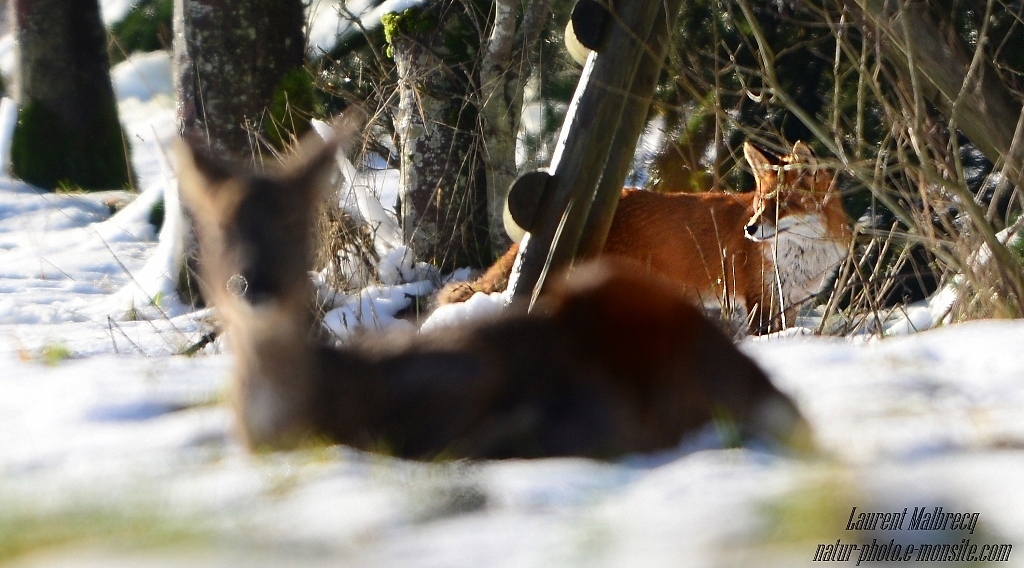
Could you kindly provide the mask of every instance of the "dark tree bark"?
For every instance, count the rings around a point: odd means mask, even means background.
[[[211,153],[231,162],[262,167],[260,140],[281,148],[291,134],[300,135],[308,124],[301,111],[311,111],[312,84],[303,66],[305,51],[303,28],[305,18],[302,0],[174,0],[174,44],[179,133],[193,142],[205,142]],[[177,289],[183,300],[198,303],[200,299],[192,275],[196,274],[196,242],[191,230],[184,233],[187,269],[179,275]],[[297,107],[300,112],[288,113],[288,107]]]
[[[283,121],[287,131],[292,131],[292,117],[278,111],[282,99],[292,104],[306,98],[309,82],[303,70],[305,47],[303,28],[305,17],[301,0],[175,0],[175,55],[177,67],[178,119],[182,135],[194,140],[205,140],[214,153],[239,161],[249,161],[260,154],[256,136],[266,136],[271,143],[280,146],[288,137],[277,126]]]
[[[487,16],[472,12],[472,3],[444,0],[391,16],[384,24],[399,75],[399,108],[396,122],[401,160],[400,173],[401,219],[404,235],[418,259],[435,264],[445,272],[461,266],[483,267],[492,259],[488,235],[486,171],[481,148],[475,135],[478,113],[474,100],[472,69],[479,46],[479,27],[474,25],[474,18]]]
[[[18,45],[19,75],[16,79],[16,97],[19,104],[19,118],[12,144],[12,173],[26,181],[48,189],[64,184],[90,190],[122,188],[130,183],[129,152],[118,117],[116,102],[110,79],[106,35],[101,19],[97,0],[15,0],[13,4]]]

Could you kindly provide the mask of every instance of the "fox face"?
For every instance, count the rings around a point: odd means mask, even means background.
[[[808,239],[833,238],[849,234],[846,215],[843,211],[835,187],[835,178],[832,171],[818,165],[817,160],[809,146],[799,140],[794,146],[792,154],[781,157],[782,165],[774,165],[759,151],[748,143],[744,143],[744,154],[755,175],[756,187],[752,202],[752,214],[744,229],[747,238],[756,242],[773,240],[783,235]]]
[[[761,246],[768,261],[775,267],[773,295],[780,304],[777,310],[786,320],[795,316],[795,307],[819,293],[827,277],[846,256],[852,236],[848,217],[843,209],[836,186],[834,171],[819,165],[811,149],[802,142],[796,142],[791,155],[782,157],[779,165],[772,164],[760,151],[748,144],[744,144],[744,154],[755,175],[756,187],[751,199],[751,216],[744,228],[745,237]],[[791,322],[783,321],[783,327]]]

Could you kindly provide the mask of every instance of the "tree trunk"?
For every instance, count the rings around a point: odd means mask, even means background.
[[[203,141],[212,153],[230,161],[262,167],[261,150],[267,144],[281,149],[290,135],[300,135],[308,126],[308,115],[288,112],[292,109],[309,112],[312,108],[312,83],[304,68],[305,43],[303,29],[305,18],[302,0],[174,0],[174,43],[179,134],[193,141]],[[184,230],[187,268],[179,274],[176,289],[183,300],[198,304],[199,294],[192,275],[196,273],[197,246],[192,229]]]
[[[390,16],[385,20],[385,29],[399,74],[399,106],[396,124],[399,138],[401,218],[405,240],[412,248],[418,260],[429,262],[447,271],[463,266],[483,267],[492,259],[488,236],[486,176],[480,145],[474,135],[478,117],[474,102],[473,81],[469,70],[479,46],[479,36],[472,22],[472,4],[445,0]]]
[[[63,184],[89,190],[122,188],[130,183],[129,150],[119,121],[116,102],[110,79],[106,32],[101,20],[97,0],[15,0],[14,6],[19,59],[16,96],[19,106],[19,118],[12,143],[12,173],[30,183],[49,189]]]
[[[509,188],[518,175],[515,156],[517,139],[522,111],[525,84],[530,75],[531,67],[528,57],[539,37],[551,8],[551,0],[532,0],[523,5],[521,23],[517,29],[517,7],[523,3],[518,0],[498,0],[494,3],[495,9],[494,21],[482,57],[480,76],[480,103],[482,115],[482,136],[485,147],[489,235],[496,257],[511,244],[503,223],[504,206]]]
[[[303,29],[305,18],[301,0],[175,0],[175,54],[177,66],[178,117],[181,134],[192,139],[205,140],[212,152],[239,161],[259,163],[260,147],[258,143],[262,137],[279,148],[287,140],[288,132],[302,131],[309,122],[296,121],[283,111],[285,103],[293,107],[299,102],[310,107],[298,110],[311,111],[311,84],[303,68],[305,48]]]

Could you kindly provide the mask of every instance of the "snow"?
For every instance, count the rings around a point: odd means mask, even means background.
[[[752,448],[719,449],[712,429],[696,434],[675,450],[606,463],[580,459],[463,463],[413,463],[338,447],[246,454],[234,436],[225,392],[233,362],[218,341],[191,357],[180,355],[211,329],[212,313],[182,307],[166,287],[176,253],[169,243],[181,220],[170,219],[159,237],[146,220],[153,202],[175,198],[174,169],[167,157],[175,125],[165,62],[153,55],[133,58],[114,71],[140,192],[122,211],[112,215],[107,200],[133,198],[125,192],[52,194],[0,177],[0,526],[0,559],[16,566],[494,566],[790,566],[810,561],[818,543],[896,540],[901,545],[931,542],[1021,543],[1024,537],[1024,357],[1024,320],[976,321],[893,338],[820,338],[796,331],[742,342],[741,347],[795,400],[810,422],[823,455],[796,458]],[[334,297],[327,318],[334,331],[343,337],[357,320],[363,327],[410,327],[397,312],[444,279],[412,261],[394,238],[394,173],[361,168],[352,176],[364,199],[351,208],[389,226],[377,242],[386,283]],[[980,530],[973,536],[961,531],[870,533],[843,530],[852,506],[866,512],[921,507],[980,512]],[[475,317],[493,317],[504,303],[501,294],[477,295],[464,305],[439,308],[424,325],[440,329]],[[937,301],[931,326],[942,323]]]
[[[362,329],[372,329],[378,331],[385,331],[395,328],[403,328],[414,329],[413,323],[394,317],[401,311],[409,307],[416,296],[425,296],[435,289],[429,281],[422,280],[408,284],[385,286],[370,286],[348,296],[341,301],[335,300],[335,307],[324,315],[323,323],[337,338],[344,339],[356,331]]]
[[[100,0],[101,17],[104,24],[109,27],[113,25],[124,18],[129,12],[140,0]]]
[[[342,43],[362,34],[363,30],[370,31],[380,26],[382,16],[389,13],[400,12],[423,3],[425,0],[314,0],[310,5],[308,12],[309,17],[308,44],[315,54],[329,51],[338,43]]]
[[[432,312],[428,318],[420,327],[421,331],[428,331],[446,326],[462,324],[477,319],[492,317],[498,315],[507,303],[505,294],[501,292],[488,293],[478,292],[465,302],[440,306]]]
[[[131,56],[128,64],[120,64],[112,70],[112,82],[118,99],[123,101],[132,98],[136,98],[141,102],[145,102],[160,94],[167,95],[173,94],[173,78],[171,70],[171,59],[169,53],[164,51],[156,51],[150,53],[136,54]]]
[[[17,115],[18,105],[11,99],[4,97],[0,101],[0,173],[9,174],[11,154],[11,148],[14,130],[17,123]]]

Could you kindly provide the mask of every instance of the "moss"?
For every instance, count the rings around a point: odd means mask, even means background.
[[[438,22],[436,14],[430,11],[414,8],[410,8],[400,12],[387,14],[381,19],[384,29],[385,39],[389,44],[397,34],[411,35],[425,33],[437,27]]]
[[[115,106],[98,109],[92,123],[79,130],[67,125],[60,116],[37,101],[31,100],[19,109],[18,121],[13,136],[11,153],[12,173],[24,181],[45,189],[53,189],[59,186],[74,186],[86,191],[124,188],[130,185],[128,150]]]
[[[432,11],[410,8],[400,12],[385,14],[381,19],[387,50],[387,55],[393,58],[393,40],[400,35],[413,35],[425,33],[436,28],[438,24],[437,16]]]
[[[266,127],[267,138],[278,148],[284,148],[293,136],[298,138],[310,128],[310,119],[313,115],[316,107],[316,99],[312,77],[304,68],[295,68],[287,73],[276,88],[269,108],[270,120]]]
[[[445,19],[442,42],[444,53],[438,53],[448,64],[472,61],[479,50],[480,40],[477,30],[467,23],[464,17],[456,16]],[[425,34],[438,28],[439,22],[437,15],[434,11],[411,8],[402,12],[388,14],[382,17],[382,22],[388,57],[393,57],[393,41],[400,35],[412,36]]]
[[[394,57],[393,42],[398,31],[398,14],[394,13],[389,13],[382,16],[381,21],[383,29],[386,48],[386,53],[388,57]]]
[[[111,32],[111,41],[110,52],[111,62],[116,64],[134,52],[146,52],[170,48],[172,37],[173,0],[140,0],[122,20],[113,25]]]

